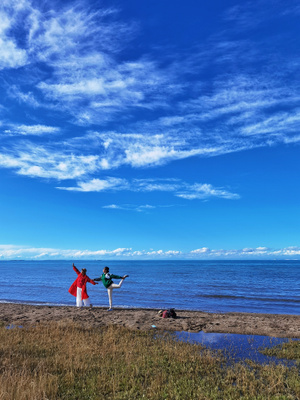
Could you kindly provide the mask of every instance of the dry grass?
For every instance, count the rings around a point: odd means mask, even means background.
[[[10,329],[0,328],[1,341],[0,352],[1,356],[0,369],[0,399],[15,400],[69,399],[73,400],[104,399],[177,399],[181,400],[200,399],[300,399],[299,369],[275,365],[269,366],[235,364],[227,365],[222,356],[196,345],[174,341],[171,336],[155,337],[153,332],[139,332],[113,326],[104,328],[83,328],[70,322],[56,324],[40,325],[32,328]]]

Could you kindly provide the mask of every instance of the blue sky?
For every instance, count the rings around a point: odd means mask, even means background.
[[[177,1],[114,1],[65,1],[2,0],[0,7],[0,195],[0,259],[41,259],[174,258],[178,259],[275,258],[297,259],[300,255],[299,227],[300,223],[299,205],[300,83],[299,77],[300,7],[298,1]]]

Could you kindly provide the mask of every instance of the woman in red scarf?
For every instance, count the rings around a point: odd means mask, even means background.
[[[99,283],[95,282],[89,278],[86,274],[86,270],[87,269],[83,268],[80,273],[79,271],[75,266],[73,262],[73,268],[75,272],[76,272],[78,276],[69,289],[69,293],[76,297],[76,305],[77,307],[88,306],[92,307],[92,303],[91,305],[89,297],[87,294],[86,285],[87,281],[94,285],[98,284]]]

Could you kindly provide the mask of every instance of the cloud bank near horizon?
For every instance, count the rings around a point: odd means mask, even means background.
[[[99,258],[112,259],[134,259],[139,260],[148,259],[152,260],[175,259],[213,260],[234,259],[300,259],[300,246],[292,246],[279,249],[275,249],[263,247],[236,249],[211,249],[204,247],[185,252],[180,250],[156,250],[152,249],[146,250],[135,250],[131,248],[119,248],[111,250],[104,249],[94,250],[39,248],[11,245],[0,245],[0,261],[21,259],[28,260],[81,260],[99,260]]]

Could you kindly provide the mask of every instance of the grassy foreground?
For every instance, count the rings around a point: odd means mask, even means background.
[[[72,400],[105,399],[176,399],[183,400],[198,399],[300,399],[300,381],[298,367],[288,368],[282,365],[262,366],[249,362],[248,365],[234,363],[227,365],[220,353],[215,353],[198,345],[174,341],[170,335],[154,338],[154,332],[140,332],[114,326],[103,328],[83,328],[70,322],[66,322],[19,329],[10,329],[0,328],[0,400],[17,400],[68,399]]]
[[[278,358],[290,360],[294,360],[300,368],[300,342],[298,341],[290,341],[273,347],[262,350],[261,353],[266,355],[269,356],[274,356]]]

